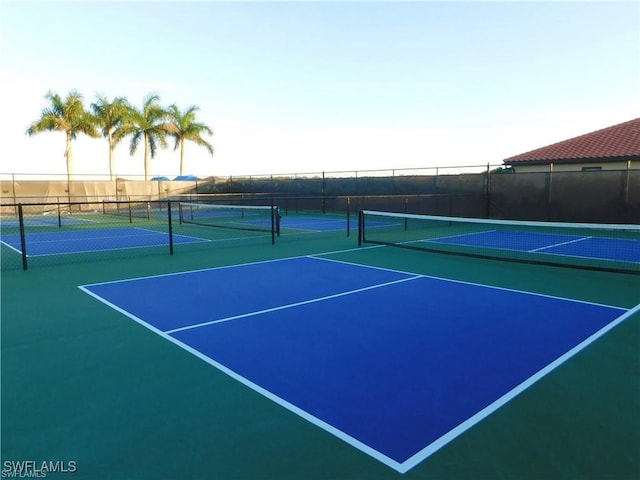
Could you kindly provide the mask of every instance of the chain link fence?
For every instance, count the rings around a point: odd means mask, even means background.
[[[60,195],[60,185],[37,182],[31,190],[41,192],[37,195],[28,195],[27,184],[3,183],[1,214],[2,269],[66,263],[75,261],[171,254],[175,251],[195,251],[228,242],[242,242],[248,245],[262,243],[270,237],[267,231],[242,232],[229,228],[212,228],[180,222],[179,202],[200,202],[227,205],[276,205],[282,218],[293,215],[333,215],[347,219],[346,231],[349,235],[349,222],[361,209],[434,215],[521,220],[640,224],[640,170],[523,173],[485,168],[483,172],[424,175],[422,171],[378,171],[352,176],[324,174],[308,177],[280,177],[268,176],[219,181],[214,179],[189,185],[182,184],[164,188],[164,181],[127,185],[127,191],[117,192],[119,182],[113,182],[114,192],[105,190],[101,195],[94,181],[81,186],[75,183],[68,189],[76,194],[71,202],[68,195]],[[83,196],[78,192],[93,192]]]

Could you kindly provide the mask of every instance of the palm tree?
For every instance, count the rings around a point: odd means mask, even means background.
[[[141,141],[144,143],[144,162],[145,180],[149,180],[151,159],[154,158],[159,146],[163,148],[167,147],[166,137],[170,129],[170,125],[167,121],[169,115],[166,109],[159,104],[160,98],[157,94],[149,94],[144,98],[142,108],[139,110],[133,107],[130,107],[122,126],[114,132],[114,138],[116,142],[121,140],[124,136],[131,135],[130,154],[134,155]]]
[[[205,133],[209,135],[213,135],[213,131],[205,124],[196,121],[196,112],[200,109],[193,105],[189,107],[183,112],[173,103],[169,108],[170,118],[171,124],[170,133],[175,139],[175,145],[174,150],[180,149],[180,175],[185,175],[184,151],[185,141],[192,141],[198,145],[206,147],[210,154],[213,156],[214,150],[212,145],[202,138],[202,134]]]
[[[85,110],[82,100],[82,95],[76,90],[71,90],[65,99],[50,91],[43,97],[51,103],[48,107],[42,110],[40,118],[32,123],[25,132],[30,136],[47,131],[57,131],[64,132],[66,136],[66,141],[64,155],[66,159],[67,177],[68,183],[73,172],[73,161],[72,142],[80,133],[95,137],[99,137],[95,125],[95,118]]]
[[[127,114],[131,110],[126,99],[122,97],[116,97],[112,102],[102,95],[98,95],[95,102],[91,104],[91,109],[98,125],[101,129],[102,134],[107,140],[109,148],[109,167],[110,179],[114,180],[114,151],[116,146],[122,138],[115,133],[123,124]]]

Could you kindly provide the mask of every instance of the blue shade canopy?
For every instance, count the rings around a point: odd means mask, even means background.
[[[175,177],[174,180],[179,181],[194,181],[198,179],[196,176],[192,175],[182,175]]]

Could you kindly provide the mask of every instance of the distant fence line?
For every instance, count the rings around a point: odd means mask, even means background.
[[[187,181],[164,180],[146,181],[123,179],[101,181],[97,180],[2,180],[2,203],[51,203],[99,200],[158,200],[196,195],[268,195],[281,198],[310,197],[330,198],[342,196],[429,195],[482,195],[484,206],[476,216],[529,220],[568,221],[604,223],[640,223],[640,170],[613,170],[581,172],[515,172],[485,165],[476,167],[476,173],[453,173],[450,168],[396,169],[278,175],[274,174],[233,177],[213,177],[201,180]]]
[[[133,198],[143,198],[149,200],[161,199],[176,194],[197,192],[200,181],[179,181],[171,180],[143,181],[123,179],[118,179],[113,181],[87,180],[73,180],[68,182],[63,180],[24,180],[0,181],[0,190],[3,203],[50,203],[83,201],[87,199],[114,200],[129,200]]]
[[[69,202],[80,201],[85,198],[99,198],[118,201],[137,198],[149,200],[162,199],[181,193],[256,193],[264,190],[296,193],[304,193],[314,189],[319,182],[321,192],[328,182],[344,184],[348,194],[356,194],[362,179],[371,178],[388,178],[435,177],[467,173],[488,172],[491,166],[487,164],[470,166],[382,169],[248,175],[182,179],[178,177],[172,180],[165,176],[157,176],[148,181],[142,176],[130,176],[112,179],[107,175],[76,175],[56,174],[0,173],[1,195],[5,204],[11,199],[13,203],[27,202],[40,203],[65,201]],[[380,193],[391,193],[384,179],[380,184]],[[421,193],[422,187],[418,187],[416,193]]]
[[[162,181],[197,180],[202,183],[213,181],[222,182],[237,179],[291,178],[318,178],[323,176],[330,177],[394,176],[423,175],[437,175],[471,173],[481,173],[489,169],[500,169],[504,165],[480,164],[475,165],[455,166],[441,166],[410,168],[360,169],[329,171],[325,170],[314,171],[268,173],[232,175],[186,176],[172,178],[168,175],[159,175],[152,177],[151,181]],[[133,175],[127,174],[119,175],[115,178],[108,174],[70,174],[24,173],[0,173],[0,181],[41,180],[78,181],[121,181],[126,180],[145,181],[144,175]]]

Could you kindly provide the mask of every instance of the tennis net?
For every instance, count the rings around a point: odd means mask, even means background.
[[[154,201],[137,200],[135,201],[128,200],[124,201],[120,200],[121,201],[103,201],[102,212],[106,215],[116,216],[140,219],[149,219],[160,214],[166,215],[167,214],[160,211],[162,206],[160,202]]]
[[[179,202],[178,207],[180,223],[193,224],[239,230],[245,230],[271,233],[272,239],[279,234],[280,216],[278,207],[274,205],[233,205]]]
[[[421,215],[365,210],[359,212],[359,245],[366,243],[395,246],[441,253],[499,260],[636,274],[640,274],[640,225],[598,224],[499,220]]]

